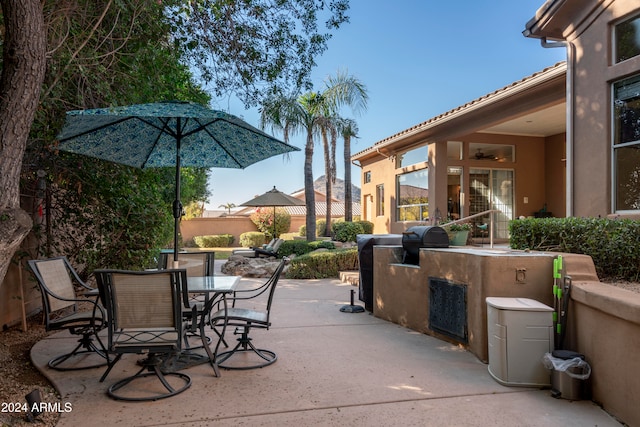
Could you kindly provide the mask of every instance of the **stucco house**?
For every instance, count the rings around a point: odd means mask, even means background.
[[[636,0],[548,0],[524,26],[523,36],[540,39],[542,48],[566,48],[567,60],[382,140],[352,157],[361,167],[363,217],[374,222],[376,233],[398,233],[419,220],[433,222],[444,216],[465,217],[491,208],[499,211],[494,236],[506,238],[506,225],[509,219],[521,216],[594,217],[600,216],[640,218],[640,2]],[[640,350],[640,297],[636,293],[599,282],[594,268],[577,265],[571,274],[573,281],[569,314],[569,348],[585,355],[592,368],[589,384],[592,399],[626,425],[640,425],[640,412],[637,405],[640,389],[635,373],[640,369],[640,359],[633,357]],[[391,277],[409,290],[399,313],[426,313],[424,298],[416,298],[418,292],[430,292],[424,281],[406,279],[416,268],[402,268],[392,247],[380,247],[377,272],[373,287],[384,288],[373,296],[383,301],[385,311],[391,300],[380,296]],[[443,264],[427,257],[421,267],[440,268]],[[478,276],[473,269],[471,274],[457,282],[466,283]],[[423,191],[416,196],[407,191],[419,186]],[[406,308],[416,300],[421,309]],[[451,267],[447,270],[458,274],[461,269]],[[398,288],[388,287],[395,298]],[[437,248],[424,253],[438,254]]]
[[[523,35],[540,39],[544,47],[559,46],[567,50],[567,122],[566,126],[567,190],[567,216],[602,216],[611,215],[638,216],[640,212],[640,95],[640,2],[620,0],[548,0],[526,24]]]
[[[493,234],[495,238],[507,238],[508,221],[521,216],[640,216],[640,37],[640,3],[616,0],[548,0],[525,26],[524,36],[541,39],[541,48],[566,48],[568,61],[554,65],[503,88],[377,142],[370,147],[353,155],[352,160],[361,166],[361,179],[363,218],[374,222],[376,233],[398,233],[419,221],[434,223],[445,219],[465,217],[492,209],[498,210]],[[417,198],[409,193],[418,186],[423,194]],[[486,222],[486,217],[475,222]]]
[[[493,232],[495,238],[507,238],[508,221],[519,216],[529,216],[542,212],[558,216],[565,216],[565,157],[566,63],[561,62],[503,88],[388,137],[353,155],[352,160],[361,166],[361,181],[363,218],[374,223],[374,233],[399,233],[419,221],[434,222],[465,217],[493,209],[499,210]],[[487,220],[479,217],[478,222]]]

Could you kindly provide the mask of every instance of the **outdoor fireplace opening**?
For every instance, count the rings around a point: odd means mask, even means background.
[[[455,339],[466,345],[468,342],[467,311],[467,285],[452,282],[446,279],[429,277],[429,328],[434,331]]]

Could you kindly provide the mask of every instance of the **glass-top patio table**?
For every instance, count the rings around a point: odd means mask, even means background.
[[[200,337],[202,342],[202,347],[206,350],[207,358],[187,350],[182,353],[177,360],[172,361],[172,369],[182,369],[209,361],[217,378],[220,374],[219,368],[216,362],[216,355],[226,329],[226,321],[219,336],[214,350],[212,351],[209,340],[205,332],[208,315],[215,304],[222,304],[226,312],[227,304],[226,296],[234,292],[242,276],[233,276],[216,275],[212,276],[192,276],[187,278],[187,288],[189,294],[205,294],[205,302],[200,316],[196,319]]]

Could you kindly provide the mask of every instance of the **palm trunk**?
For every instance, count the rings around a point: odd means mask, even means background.
[[[314,147],[313,144],[313,135],[309,128],[305,149],[304,175],[305,191],[306,217],[306,237],[307,241],[316,241],[316,224],[315,199],[312,164]]]
[[[345,196],[345,221],[349,222],[353,220],[352,207],[351,171],[350,136],[346,135],[344,138],[344,166],[345,170],[344,174]]]
[[[332,177],[331,158],[331,154],[327,136],[326,128],[322,128],[322,135],[324,151],[325,169],[325,184],[326,206],[326,211],[325,218],[326,226],[324,236],[331,236],[331,210],[332,188]]]

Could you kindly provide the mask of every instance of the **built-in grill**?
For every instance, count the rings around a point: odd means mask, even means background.
[[[419,265],[419,252],[421,248],[445,248],[449,247],[449,239],[447,233],[443,228],[436,226],[412,226],[402,233],[402,243],[404,251],[403,259],[403,263]]]

